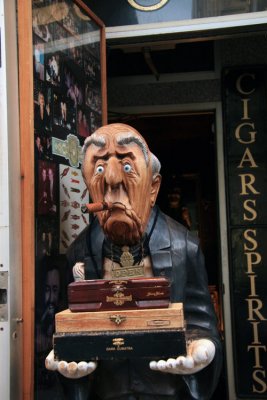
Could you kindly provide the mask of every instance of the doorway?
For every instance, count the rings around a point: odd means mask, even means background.
[[[214,112],[204,112],[157,115],[153,114],[130,117],[123,121],[137,129],[146,140],[152,152],[159,158],[161,165],[162,183],[157,202],[162,211],[172,216],[190,228],[200,239],[203,252],[205,256],[210,285],[219,285],[220,255],[218,251],[217,178],[216,146]],[[180,216],[175,214],[175,210],[171,201],[175,193],[179,194],[180,200],[178,207],[183,207],[188,209],[190,225]]]
[[[215,111],[196,111],[188,112],[158,114],[142,114],[131,116],[125,116],[121,119],[109,122],[124,122],[136,128],[146,140],[151,151],[157,156],[161,163],[162,182],[157,202],[162,211],[180,222],[189,228],[191,232],[199,237],[203,253],[204,253],[210,291],[218,319],[218,327],[224,343],[224,330],[222,314],[221,272],[220,235],[220,228],[218,206],[218,186],[217,167],[216,118]],[[212,399],[221,400],[227,400],[226,366],[225,367],[216,391]],[[184,218],[182,209],[186,209],[186,215]]]

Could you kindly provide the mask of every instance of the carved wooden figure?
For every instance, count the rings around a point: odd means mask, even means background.
[[[203,258],[198,241],[185,227],[163,214],[155,204],[161,181],[159,161],[150,151],[143,137],[133,128],[124,124],[111,124],[102,127],[85,140],[82,172],[92,200],[95,204],[91,207],[96,215],[89,226],[79,236],[68,250],[68,259],[73,272],[74,280],[89,279],[111,279],[141,277],[165,276],[171,283],[171,303],[183,303],[186,326],[187,354],[173,358],[151,360],[139,358],[135,359],[103,360],[99,362],[88,360],[79,363],[56,361],[52,351],[46,361],[47,368],[59,371],[65,377],[64,386],[71,389],[67,398],[78,399],[87,399],[88,392],[86,384],[90,373],[91,393],[93,399],[133,400],[166,399],[173,400],[196,399],[209,400],[216,387],[220,375],[222,358],[220,338],[217,329],[217,322],[209,292]]]

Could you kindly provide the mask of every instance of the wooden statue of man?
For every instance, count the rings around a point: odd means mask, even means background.
[[[66,378],[66,382],[85,385],[85,379],[91,382],[91,391],[93,399],[106,400],[158,399],[163,400],[210,399],[219,379],[222,359],[220,339],[217,330],[217,322],[209,293],[203,256],[199,247],[198,239],[183,226],[162,213],[155,204],[161,181],[159,161],[150,151],[143,137],[133,128],[127,125],[118,123],[101,127],[94,134],[87,138],[84,144],[84,160],[82,168],[84,179],[93,201],[112,204],[111,208],[98,213],[88,228],[77,238],[68,251],[68,259],[73,269],[74,280],[103,278],[110,279],[120,276],[126,278],[128,272],[130,276],[167,276],[171,282],[171,302],[183,302],[186,324],[187,356],[179,356],[175,359],[155,360],[138,359],[134,360],[114,360],[95,362],[68,363],[64,361],[57,362],[54,358],[53,351],[47,356],[46,365],[48,369],[56,370]],[[124,261],[125,252],[131,259],[131,270]]]

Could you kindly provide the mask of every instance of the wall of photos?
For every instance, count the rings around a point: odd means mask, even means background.
[[[87,217],[80,212],[80,206],[90,199],[81,174],[82,148],[84,140],[102,124],[101,67],[101,31],[98,25],[82,6],[81,2],[36,0],[32,4],[34,91],[33,95],[34,109],[35,193],[35,233],[36,243],[35,254],[36,258],[35,271],[35,397],[39,400],[50,395],[60,399],[55,374],[45,370],[44,361],[52,346],[52,337],[54,330],[54,319],[55,313],[67,307],[66,298],[66,289],[70,274],[65,257],[66,250],[73,241],[89,222]]]

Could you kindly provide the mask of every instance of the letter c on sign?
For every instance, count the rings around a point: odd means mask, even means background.
[[[157,4],[145,6],[143,6],[139,4],[134,0],[127,0],[130,5],[134,8],[138,10],[145,11],[153,11],[161,8],[170,0],[160,0]]]

